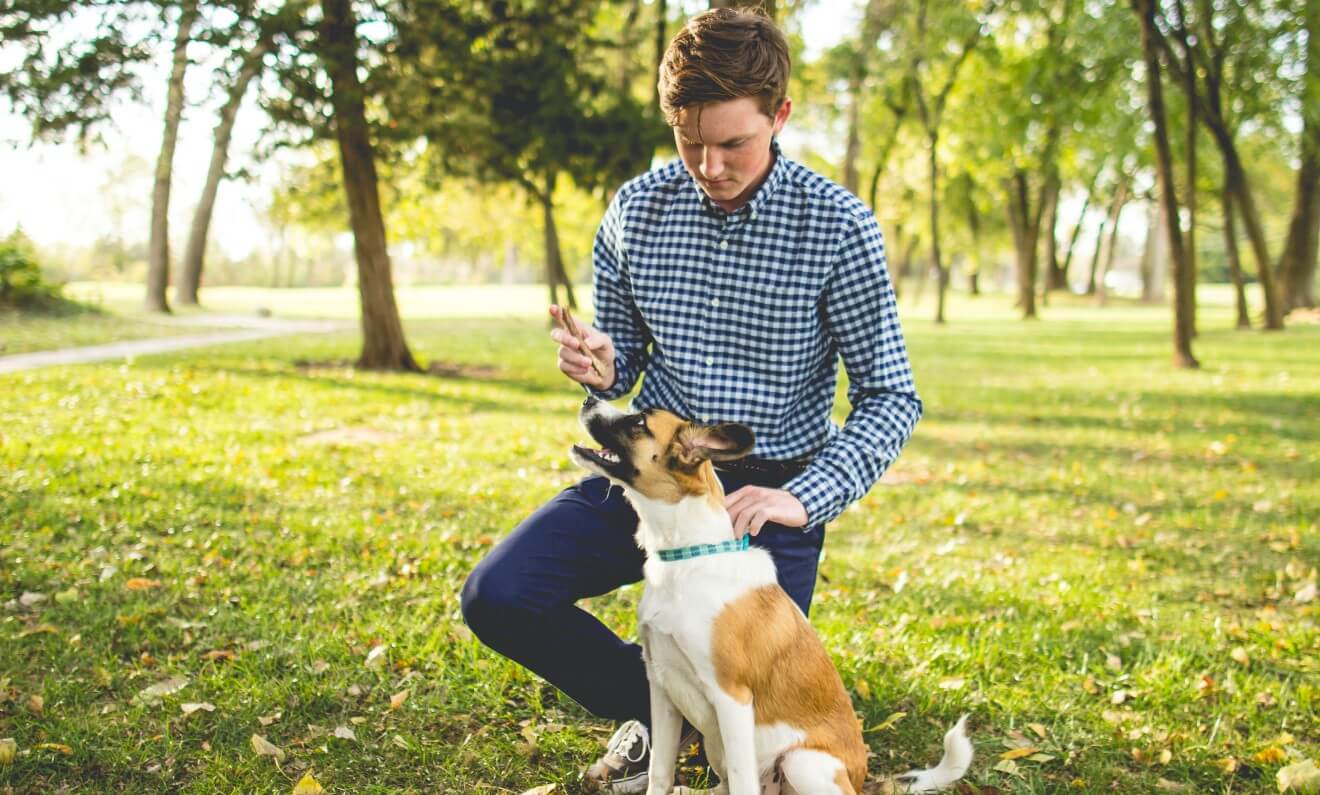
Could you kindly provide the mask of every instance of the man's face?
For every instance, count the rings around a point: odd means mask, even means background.
[[[683,109],[679,115],[679,123],[674,129],[677,148],[687,170],[713,202],[731,213],[749,200],[769,172],[771,165],[770,139],[782,129],[791,112],[791,100],[786,99],[773,120],[764,115],[752,96]]]

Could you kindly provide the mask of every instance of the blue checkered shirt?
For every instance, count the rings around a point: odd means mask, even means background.
[[[657,407],[706,422],[735,421],[750,426],[757,436],[753,455],[771,459],[812,458],[807,469],[784,485],[806,508],[809,527],[830,521],[871,488],[903,448],[922,412],[901,331],[881,233],[872,211],[844,188],[783,156],[775,142],[775,161],[767,178],[748,204],[731,214],[713,204],[678,160],[631,180],[616,192],[596,236],[593,249],[595,322],[615,343],[617,381],[596,396],[612,400],[627,394],[644,374],[633,409]],[[841,430],[831,420],[840,356],[848,374],[851,411]]]

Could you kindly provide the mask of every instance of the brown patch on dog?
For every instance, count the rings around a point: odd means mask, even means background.
[[[714,507],[723,507],[725,493],[709,458],[714,443],[710,429],[690,423],[667,411],[655,410],[646,416],[646,425],[649,435],[638,439],[630,446],[631,458],[639,473],[632,486],[647,497],[673,503],[685,497],[705,495]]]
[[[712,626],[712,657],[720,687],[740,703],[752,703],[757,725],[783,723],[799,728],[807,735],[799,747],[821,751],[834,756],[843,763],[850,786],[843,792],[854,793],[861,789],[866,771],[866,748],[862,741],[860,728],[844,686],[825,649],[799,609],[778,585],[768,585],[750,592],[724,607]]]

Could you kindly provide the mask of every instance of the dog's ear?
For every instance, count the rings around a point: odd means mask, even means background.
[[[753,449],[755,442],[754,432],[746,426],[736,423],[722,423],[710,426],[690,425],[684,432],[681,439],[683,458],[694,464],[704,460],[723,461],[736,459],[747,455]]]

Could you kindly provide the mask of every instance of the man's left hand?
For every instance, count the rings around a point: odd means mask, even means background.
[[[735,538],[741,538],[748,532],[756,536],[767,522],[773,522],[790,527],[804,527],[807,522],[806,510],[797,498],[786,490],[754,486],[745,486],[726,496],[726,506],[733,522]]]

